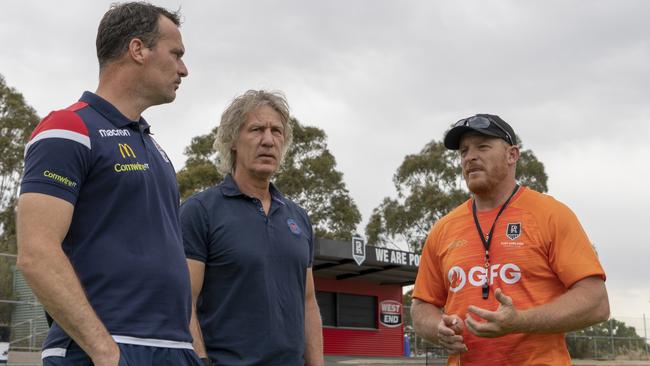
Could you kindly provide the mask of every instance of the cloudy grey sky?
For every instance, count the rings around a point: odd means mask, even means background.
[[[452,122],[475,113],[495,113],[511,123],[523,142],[545,165],[549,178],[549,193],[573,208],[597,247],[607,274],[613,315],[640,326],[643,312],[650,316],[650,243],[648,230],[650,195],[647,185],[650,178],[650,31],[647,25],[650,1],[391,1],[379,0],[321,1],[227,1],[167,0],[155,2],[170,9],[181,7],[184,18],[182,31],[187,52],[185,58],[190,74],[182,83],[175,103],[149,109],[145,115],[178,170],[184,165],[183,150],[194,136],[206,133],[215,126],[223,109],[233,97],[250,88],[282,89],[286,94],[295,116],[304,123],[324,129],[348,188],[366,219],[383,198],[394,193],[391,178],[405,155],[419,151],[429,140],[439,139]],[[110,1],[9,1],[3,3],[0,20],[0,72],[42,116],[75,102],[84,90],[95,90],[98,72],[94,44],[97,25]]]

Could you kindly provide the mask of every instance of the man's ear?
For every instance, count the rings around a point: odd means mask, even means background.
[[[143,41],[138,38],[134,38],[129,42],[128,49],[128,53],[131,59],[132,59],[139,64],[143,64],[147,53],[149,49],[144,43]]]
[[[516,164],[520,156],[520,152],[519,147],[518,145],[513,145],[509,147],[507,151],[507,160],[509,164],[514,165]]]

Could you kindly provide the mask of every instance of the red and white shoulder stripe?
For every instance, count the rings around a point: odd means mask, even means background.
[[[91,144],[88,130],[84,122],[75,112],[76,111],[87,106],[87,103],[82,102],[78,102],[63,110],[52,112],[40,122],[38,126],[33,131],[29,141],[25,147],[25,156],[32,145],[39,141],[50,138],[57,138],[70,140],[82,144],[91,150]]]

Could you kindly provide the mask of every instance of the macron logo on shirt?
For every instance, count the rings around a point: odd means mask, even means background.
[[[122,137],[127,136],[131,136],[130,131],[125,129],[99,129],[98,132],[101,137],[113,137],[117,136]]]

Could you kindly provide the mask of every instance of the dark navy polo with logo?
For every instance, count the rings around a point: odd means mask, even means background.
[[[191,338],[188,326],[191,308],[191,292],[187,267],[183,251],[178,211],[179,197],[174,169],[165,153],[152,138],[145,120],[131,121],[109,103],[93,93],[85,92],[78,103],[64,110],[53,112],[38,125],[26,147],[25,170],[20,194],[31,192],[41,193],[64,199],[74,205],[73,217],[62,247],[72,264],[94,310],[117,342],[159,346],[170,340],[175,348],[191,348]],[[64,355],[70,339],[58,325],[53,325],[44,344],[44,355]]]
[[[264,212],[261,201],[243,194],[238,188],[232,177],[228,175],[221,184],[193,196],[181,206],[181,221],[186,257],[205,263],[204,283],[197,304],[197,312],[209,357],[218,365],[241,366],[245,365],[288,366],[304,365],[304,343],[305,289],[306,271],[312,265],[313,251],[313,235],[310,221],[305,211],[284,196],[271,183],[270,190],[272,200],[268,215]]]

